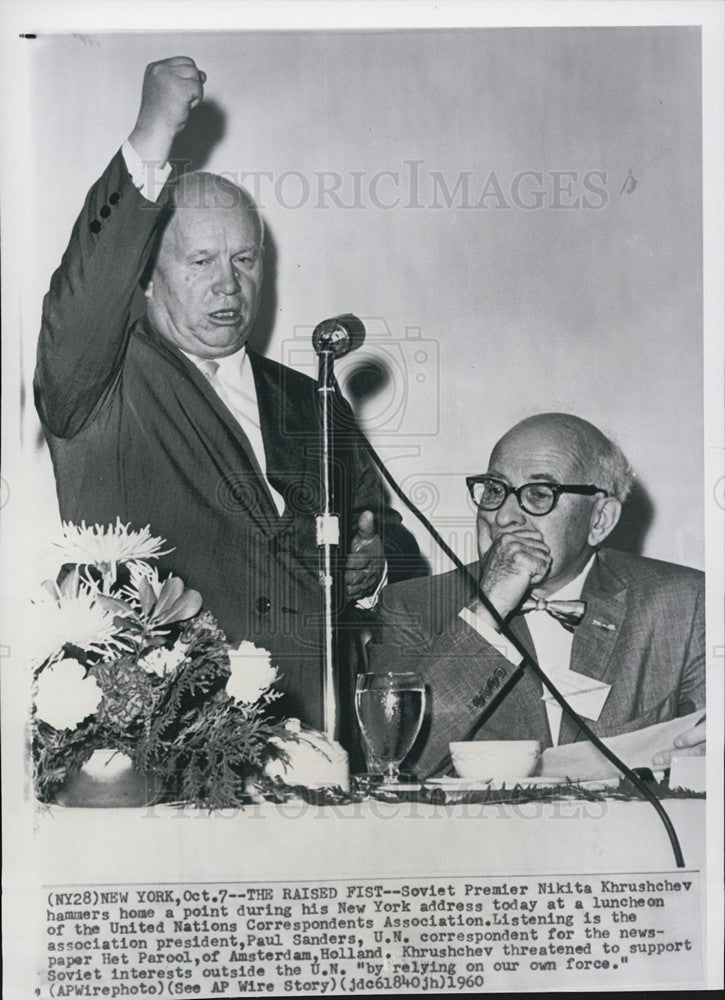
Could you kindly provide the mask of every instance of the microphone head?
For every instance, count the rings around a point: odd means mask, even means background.
[[[365,327],[361,320],[352,314],[345,314],[340,316],[322,321],[314,330],[312,336],[313,347],[318,355],[326,352],[330,353],[336,358],[340,358],[361,346],[365,338]]]

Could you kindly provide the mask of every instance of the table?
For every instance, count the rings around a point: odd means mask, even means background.
[[[384,877],[390,875],[523,874],[674,870],[671,846],[659,818],[649,804],[637,801],[591,801],[567,800],[518,804],[437,806],[423,803],[389,803],[373,800],[337,806],[313,806],[301,802],[255,804],[243,809],[208,813],[195,809],[158,806],[141,809],[66,809],[54,806],[40,810],[36,817],[36,853],[43,882],[118,881],[120,870],[127,881],[162,881],[179,879],[181,867],[187,877],[202,880]],[[679,835],[687,869],[705,867],[705,800],[673,799],[663,803]]]
[[[478,992],[478,976],[485,976],[486,988],[542,990],[542,957],[504,949],[519,942],[518,892],[537,900],[535,917],[547,920],[552,905],[564,908],[579,928],[540,925],[539,943],[585,949],[570,959],[558,958],[545,989],[648,987],[655,984],[702,986],[704,917],[705,801],[673,798],[664,803],[680,837],[687,868],[676,871],[667,835],[652,807],[640,801],[563,799],[522,803],[436,805],[425,802],[387,802],[371,799],[332,806],[265,802],[237,810],[214,812],[164,806],[130,809],[35,808],[32,842],[27,844],[28,867],[6,873],[5,894],[14,919],[5,925],[5,949],[12,957],[17,996],[55,997],[46,967],[52,961],[58,974],[74,974],[75,968],[62,965],[66,953],[49,950],[58,937],[95,948],[98,934],[118,937],[120,952],[70,952],[93,964],[79,972],[101,977],[90,986],[117,987],[117,976],[156,969],[169,947],[160,936],[186,933],[173,922],[185,905],[202,918],[197,950],[162,968],[162,973],[194,975],[201,996],[236,996],[270,987],[276,995],[306,995],[345,970],[353,991],[364,994],[409,992],[395,986],[400,969],[412,969],[412,991]],[[654,918],[665,928],[657,940],[673,948],[692,942],[690,954],[667,953],[632,964],[632,973],[592,968],[584,974],[572,962],[608,960],[600,942],[587,940],[577,900],[592,901],[582,892],[636,893],[645,884],[663,896],[667,911],[639,910],[635,926],[646,931]],[[288,947],[294,936],[268,931],[284,907],[311,921],[358,919],[345,909],[351,888],[357,892],[350,901],[376,923],[355,937],[355,948],[339,946],[334,927],[330,953],[312,948],[323,964],[285,951],[286,961],[262,959],[255,914],[262,914],[264,949]],[[208,950],[205,919],[221,890],[232,894],[231,918],[244,923],[245,952]],[[433,950],[414,951],[421,965],[408,963],[408,934],[415,949],[447,948],[473,931],[481,937],[480,957],[456,959],[455,977],[441,973],[426,987],[423,968]],[[384,931],[385,914],[410,916],[400,894],[406,890],[415,911],[436,891],[435,907],[486,904],[487,917],[456,912],[453,930],[440,909],[424,916],[430,924],[406,931]],[[295,903],[297,892],[335,893],[327,911],[316,900]],[[608,911],[600,911],[614,942],[622,932]],[[153,926],[136,922],[148,900],[154,906]],[[365,891],[374,888],[385,912],[377,912]],[[87,910],[86,916],[61,912],[69,907]],[[257,947],[256,972],[247,956]],[[66,924],[56,931],[58,909]]]

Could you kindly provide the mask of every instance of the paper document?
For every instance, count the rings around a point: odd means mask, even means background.
[[[607,698],[611,690],[611,685],[570,670],[549,670],[549,677],[574,710],[585,718],[594,721],[598,720]],[[542,697],[544,702],[558,707],[558,703],[546,689]]]
[[[646,728],[617,736],[603,739],[603,743],[614,752],[630,767],[652,767],[652,756],[660,751],[673,749],[675,737],[694,727],[705,715],[704,709],[694,713]],[[620,773],[587,739],[573,743],[547,749],[542,753],[541,774],[558,775],[580,780],[616,776]]]

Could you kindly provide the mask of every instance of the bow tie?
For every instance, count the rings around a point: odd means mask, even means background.
[[[567,631],[573,631],[583,618],[586,610],[586,602],[579,600],[554,600],[548,601],[542,598],[528,598],[522,604],[519,613],[524,614],[532,610],[545,611],[557,620]]]

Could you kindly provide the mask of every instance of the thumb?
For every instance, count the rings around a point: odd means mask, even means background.
[[[375,531],[374,514],[369,510],[364,510],[359,517],[357,527],[357,532],[362,539],[364,540],[374,537]]]

